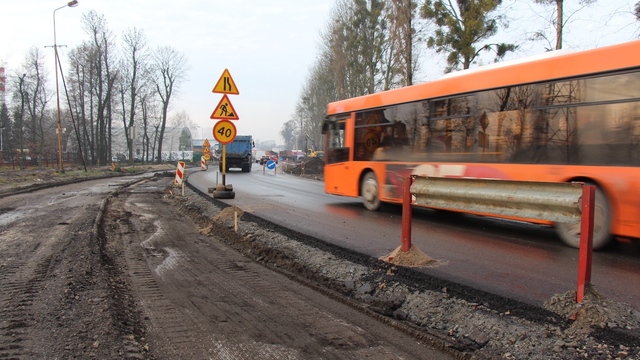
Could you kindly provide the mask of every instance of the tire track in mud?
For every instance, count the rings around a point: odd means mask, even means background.
[[[33,315],[32,307],[35,298],[42,288],[50,266],[54,257],[49,256],[38,263],[35,267],[31,267],[27,261],[20,261],[12,262],[8,268],[4,265],[0,279],[0,294],[4,294],[0,300],[0,359],[19,359],[31,356],[25,343],[32,341],[27,330],[38,320]]]
[[[89,358],[117,358],[123,357],[144,358],[136,337],[132,336],[139,327],[132,321],[131,308],[112,305],[118,302],[126,304],[126,295],[112,300],[108,293],[110,284],[117,289],[123,282],[107,279],[100,258],[102,238],[98,236],[101,213],[108,202],[104,200],[113,191],[109,180],[85,186],[81,185],[49,191],[44,188],[22,193],[15,198],[16,192],[10,192],[0,208],[0,359]],[[67,194],[64,205],[59,202],[60,194]]]
[[[132,187],[115,198],[106,213],[112,224],[106,246],[112,254],[112,259],[120,259],[119,266],[131,287],[130,291],[140,312],[141,323],[146,327],[145,338],[150,347],[149,356],[155,358],[301,359],[318,357],[387,359],[394,358],[424,358],[418,355],[428,350],[416,341],[348,307],[293,281],[286,275],[272,271],[255,262],[213,237],[199,234],[196,225],[163,198],[159,191],[155,194]]]
[[[123,256],[133,291],[136,295],[148,329],[156,334],[153,344],[156,347],[153,352],[163,358],[202,358],[210,356],[212,352],[233,359],[245,358],[225,342],[212,340],[195,318],[203,314],[208,318],[214,314],[208,312],[207,304],[194,297],[190,299],[190,305],[196,310],[191,311],[176,307],[173,299],[165,296],[166,284],[169,280],[164,279],[164,274],[173,270],[176,265],[187,261],[184,255],[170,248],[157,248],[154,239],[158,233],[163,231],[161,224],[155,222],[155,217],[149,214],[133,215],[126,209],[118,222],[120,227],[119,233],[125,235],[119,241],[123,247]],[[136,203],[133,199],[127,198],[123,195],[116,207],[127,209]],[[221,313],[216,313],[221,322],[226,322],[229,318]],[[208,344],[202,349],[194,344]]]
[[[136,216],[125,210],[128,193],[122,191],[117,199],[113,199],[107,210],[106,217],[115,219],[118,229],[110,232],[110,237],[108,241],[122,253],[122,262],[119,266],[127,271],[126,275],[131,284],[131,290],[136,296],[137,305],[142,313],[143,319],[140,324],[155,332],[160,332],[165,340],[162,344],[162,353],[169,358],[179,358],[191,352],[190,347],[193,341],[192,337],[185,322],[190,321],[166,297],[153,275],[145,259],[145,248],[142,244],[147,240],[142,237],[154,228],[149,228],[150,219],[142,219],[146,225],[143,229],[136,227],[131,218]],[[161,253],[152,253],[151,257],[159,257]],[[155,312],[162,314],[161,323]],[[152,252],[156,250],[151,248],[146,250]],[[132,243],[132,237],[137,240]]]
[[[67,332],[63,328],[66,322],[71,320],[76,305],[84,300],[78,300],[76,290],[80,290],[90,283],[87,279],[93,268],[79,264],[81,259],[88,259],[88,249],[86,245],[90,237],[85,227],[90,221],[92,209],[86,206],[57,207],[55,211],[46,208],[52,195],[44,191],[4,201],[16,204],[10,208],[3,208],[0,212],[3,216],[0,232],[0,359],[43,358],[47,356],[62,356],[71,347],[66,341],[71,333],[78,339],[77,325]],[[82,276],[75,278],[69,268],[77,268]],[[72,265],[66,266],[65,257],[70,254]]]

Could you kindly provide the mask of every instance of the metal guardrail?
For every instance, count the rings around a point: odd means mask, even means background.
[[[584,297],[586,285],[591,279],[593,224],[595,197],[595,186],[581,183],[562,183],[496,180],[412,176],[404,179],[403,211],[402,216],[402,241],[401,250],[406,253],[411,247],[411,208],[413,204],[421,206],[457,211],[472,212],[502,216],[511,216],[525,219],[542,220],[564,223],[574,223],[581,221],[580,251],[578,269],[578,282],[576,301],[581,302]]]
[[[581,217],[582,183],[559,183],[472,179],[424,177],[416,177],[411,186],[411,192],[415,197],[415,205],[469,212],[477,212],[496,215],[505,215],[528,219],[544,220],[563,223],[577,223]]]

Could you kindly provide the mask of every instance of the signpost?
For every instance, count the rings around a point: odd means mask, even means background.
[[[276,175],[277,171],[277,166],[276,162],[272,159],[269,159],[269,160],[265,162],[263,169],[263,176],[266,172],[266,169],[270,170],[274,170],[274,175]]]
[[[206,162],[210,160],[210,154],[211,150],[210,149],[210,143],[207,138],[203,143],[203,154],[201,164],[202,170],[206,170],[207,168]]]
[[[222,166],[221,165],[222,173],[222,181],[223,185],[226,185],[226,144],[230,143],[235,139],[237,131],[235,125],[231,121],[225,120],[221,120],[214,125],[213,131],[213,135],[216,140],[222,145],[222,152],[221,156]]]
[[[222,188],[212,192],[215,198],[234,198],[235,194],[230,185],[227,189],[226,180],[226,144],[230,143],[235,139],[237,132],[235,125],[230,120],[240,120],[227,95],[228,94],[238,95],[239,91],[228,69],[225,69],[216,84],[212,90],[213,93],[221,93],[223,96],[209,118],[220,120],[213,126],[213,136],[222,146],[222,152],[221,156],[222,166]]]

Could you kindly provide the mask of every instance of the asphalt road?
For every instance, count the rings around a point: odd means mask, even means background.
[[[524,302],[539,305],[554,296],[577,288],[578,250],[563,245],[551,227],[448,212],[419,209],[413,211],[412,226],[412,243],[439,262],[437,266],[421,270],[436,276]],[[347,198],[324,194],[323,181],[301,178],[280,172],[265,171],[257,163],[249,174],[231,169],[226,175],[226,183],[233,186],[236,196],[231,200],[223,200],[251,213],[308,235],[376,257],[386,255],[400,245],[402,216],[400,206],[384,212],[371,212],[364,209],[359,199]],[[611,249],[594,253],[592,276],[592,284],[607,297],[629,304],[640,310],[640,249],[637,244],[619,244]],[[223,178],[213,166],[206,171],[195,171],[187,180],[204,193]]]

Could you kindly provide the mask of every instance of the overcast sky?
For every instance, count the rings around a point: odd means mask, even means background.
[[[235,122],[239,134],[251,134],[257,139],[282,141],[279,134],[282,124],[290,119],[311,66],[319,53],[320,34],[328,24],[335,0],[113,0],[79,0],[78,7],[61,9],[56,12],[57,44],[69,46],[59,50],[64,63],[69,49],[78,45],[87,38],[81,27],[81,16],[92,10],[105,16],[110,30],[115,34],[120,46],[122,32],[133,27],[143,30],[151,47],[169,46],[184,54],[189,62],[188,81],[182,84],[179,96],[173,100],[172,111],[186,111],[192,120],[203,128],[204,137],[213,138],[211,131],[216,120],[208,119],[223,95],[210,92],[226,67],[229,71],[241,94],[228,96],[240,119]],[[11,75],[22,63],[30,47],[35,46],[45,50],[46,61],[51,62],[50,73],[53,73],[53,49],[44,47],[53,44],[53,10],[66,4],[65,0],[23,0],[6,2],[2,8],[3,22],[0,46],[0,63],[7,68],[7,75]],[[599,0],[595,7],[578,13],[565,38],[569,47],[587,49],[637,39],[637,25],[630,13],[635,0]],[[529,1],[504,0],[504,4],[513,4],[521,12],[509,14],[515,18],[506,35],[506,41],[523,41],[527,33],[544,21],[530,12]],[[423,66],[419,81],[430,80],[441,76],[442,59],[433,65]],[[513,58],[543,52],[543,43],[525,45]],[[54,88],[53,76],[49,87]],[[438,60],[437,55],[429,57]],[[193,134],[196,139],[201,134]],[[578,3],[574,0],[565,3]]]

